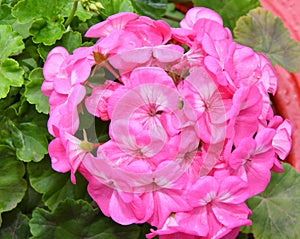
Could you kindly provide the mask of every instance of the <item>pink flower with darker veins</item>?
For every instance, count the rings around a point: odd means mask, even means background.
[[[122,225],[147,222],[153,227],[147,238],[158,236],[162,239],[233,239],[237,237],[240,227],[250,225],[250,210],[244,201],[265,190],[270,180],[271,171],[282,172],[281,160],[286,159],[291,147],[292,126],[290,121],[274,115],[270,102],[269,94],[276,94],[277,78],[270,62],[265,56],[233,41],[231,31],[224,27],[222,19],[215,11],[201,7],[195,7],[188,11],[179,28],[171,28],[166,22],[127,12],[116,14],[93,26],[87,31],[86,36],[96,38],[95,45],[88,47],[80,47],[71,54],[61,46],[50,50],[43,71],[45,79],[41,90],[49,98],[50,110],[48,130],[54,138],[49,145],[49,153],[53,169],[62,173],[70,172],[72,182],[76,183],[75,172],[82,174],[88,182],[88,192],[104,214]]]

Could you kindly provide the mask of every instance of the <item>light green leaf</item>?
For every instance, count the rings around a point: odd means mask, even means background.
[[[102,0],[101,3],[103,6],[105,8],[98,12],[100,12],[100,14],[105,18],[106,18],[111,15],[121,12],[133,12],[134,10],[133,6],[132,5],[132,1],[130,0]]]
[[[154,19],[159,19],[166,13],[167,9],[167,5],[168,1],[166,0],[131,0],[131,2],[135,10],[136,11],[141,15],[149,16],[150,17]]]
[[[7,58],[1,62],[0,63],[0,99],[6,97],[9,91],[11,85],[12,86],[16,87],[20,87],[22,86],[24,81],[23,78],[24,70],[19,66],[18,62],[12,59]]]
[[[30,183],[35,190],[43,195],[43,200],[49,208],[53,209],[57,206],[59,202],[64,200],[67,198],[77,199],[86,197],[86,187],[87,185],[85,180],[82,176],[78,175],[76,178],[76,185],[72,184],[70,180],[70,176],[67,172],[66,174],[56,172],[52,169],[50,164],[49,159],[45,159],[38,163],[29,163],[28,166],[29,177]]]
[[[29,219],[28,217],[17,210],[13,210],[13,211],[6,213],[3,214],[3,224],[0,229],[0,238],[7,239],[28,239],[30,236]]]
[[[252,232],[257,239],[293,239],[300,238],[300,229],[299,225],[300,219],[300,175],[293,167],[288,164],[283,164],[285,171],[283,174],[272,173],[272,177],[268,186],[264,192],[248,200],[247,203],[252,211],[252,215],[250,218],[252,221],[251,231],[245,228],[244,232]]]
[[[209,0],[211,1],[203,0],[195,0],[193,1],[195,6],[201,6],[209,8],[213,10],[214,10],[220,14],[223,20],[224,24],[224,26],[228,27],[232,30],[234,29],[236,22],[239,18],[247,13],[252,9],[258,7],[260,4],[258,0],[226,0],[228,1],[220,0]]]
[[[25,168],[23,163],[17,160],[11,151],[9,147],[0,145],[0,214],[5,211],[9,211],[16,207],[19,202],[21,201],[25,194],[26,188],[26,182],[23,178],[25,172]]]
[[[20,0],[13,8],[12,14],[22,23],[26,23],[31,21],[35,19],[43,18],[53,22],[59,18],[61,17],[61,13],[65,6],[68,4],[69,0],[45,0],[41,1],[31,0]]]
[[[34,43],[42,43],[46,45],[50,45],[54,44],[57,40],[61,38],[65,30],[64,25],[60,22],[55,22],[47,21],[44,19],[40,19],[33,21],[33,22],[29,30],[30,34],[33,35],[33,39],[32,39]]]
[[[75,201],[69,199],[60,203],[54,211],[50,212],[41,208],[38,208],[34,210],[30,224],[31,231],[33,235],[32,239],[79,239],[83,238],[88,239],[121,239],[125,238],[132,239],[137,239],[139,234],[139,228],[137,225],[125,226],[118,225],[107,218],[99,214],[99,209],[93,209],[91,205],[82,200]]]
[[[271,13],[261,8],[257,8],[250,11],[247,15],[240,18],[237,23],[236,27],[234,31],[235,36],[238,43],[248,46],[252,48],[257,52],[261,52],[267,56],[273,64],[278,64],[284,67],[289,71],[293,72],[297,72],[300,68],[300,43],[291,39],[289,31],[285,28],[282,22],[279,18],[275,18]]]
[[[19,33],[23,38],[24,39],[28,38],[30,35],[29,31],[31,24],[31,22],[27,23],[20,23],[18,20],[13,23],[12,27],[14,30],[15,31]]]
[[[28,103],[35,104],[36,110],[40,113],[48,114],[49,112],[49,107],[48,98],[44,95],[42,94],[41,90],[41,86],[44,80],[43,74],[42,72],[42,68],[36,68],[30,73],[29,77],[29,81],[25,84],[25,90],[24,94],[27,99]]]
[[[11,26],[7,25],[0,25],[0,62],[4,61],[5,59],[14,53],[15,53],[24,49],[24,44],[22,40],[22,37],[17,34],[17,33],[13,31]],[[0,71],[1,73],[1,69]]]
[[[0,10],[0,25],[12,25],[16,20],[11,14],[11,9],[8,5],[4,4],[5,5],[1,5]]]

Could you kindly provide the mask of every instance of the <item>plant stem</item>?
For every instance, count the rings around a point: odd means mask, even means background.
[[[79,0],[75,0],[73,4],[73,6],[71,12],[66,21],[64,25],[65,27],[69,26],[73,19],[78,6],[78,4]]]

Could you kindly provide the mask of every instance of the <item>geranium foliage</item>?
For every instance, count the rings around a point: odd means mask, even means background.
[[[240,226],[243,226],[238,238],[296,238],[300,237],[299,214],[300,175],[290,166],[283,164],[284,172],[270,174],[270,170],[282,172],[280,160],[287,156],[291,127],[288,122],[270,114],[269,94],[275,94],[276,82],[270,62],[281,65],[291,72],[299,70],[300,43],[291,40],[280,19],[259,7],[257,0],[230,0],[222,1],[110,0],[0,0],[0,238],[137,238],[154,237],[167,238],[174,233],[181,238],[210,238],[215,232],[236,238]],[[185,175],[176,179],[176,173],[182,174],[182,169],[171,163],[164,169],[166,158],[153,158],[153,151],[143,148],[134,152],[145,157],[152,164],[147,165],[142,160],[133,160],[129,166],[117,158],[135,146],[144,146],[149,144],[169,157],[175,153],[192,146],[201,153],[222,154],[222,162],[212,162],[198,155]],[[207,7],[217,12],[208,12],[213,21],[195,23],[200,18],[197,11],[184,14],[178,10],[178,4],[189,3],[202,7]],[[130,12],[130,20],[126,20],[111,34],[101,30],[106,19],[120,12]],[[132,109],[135,126],[124,131],[124,112]],[[156,117],[152,123],[161,130],[146,131],[140,123]],[[111,159],[122,170],[113,172],[105,160],[97,164],[100,157]],[[72,83],[56,81],[53,87],[48,85],[50,77],[72,79]],[[191,179],[191,185],[186,186],[186,177],[200,174],[205,177]],[[136,107],[147,98],[151,107],[146,109]],[[71,164],[60,163],[68,159],[66,152],[75,157]],[[189,71],[192,65],[200,62],[204,67]],[[256,73],[258,83],[252,85],[251,73]],[[215,112],[214,118],[205,113],[210,106]],[[238,71],[240,81],[228,81]],[[245,167],[246,154],[253,163]],[[146,174],[138,179],[131,177],[136,173]],[[47,98],[53,88],[57,97]],[[82,168],[80,160],[86,156],[90,152]],[[209,99],[213,104],[197,104]],[[149,185],[152,190],[142,191],[145,185]],[[214,94],[216,85],[222,94]],[[149,182],[149,168],[154,172]],[[199,75],[204,76],[201,82],[196,81]],[[220,111],[218,103],[221,98],[223,103]],[[208,84],[205,79],[217,83],[214,85]],[[61,139],[66,130],[69,135]],[[250,65],[247,69],[240,62]],[[228,130],[222,132],[225,123]],[[162,94],[167,96],[160,102]],[[233,211],[238,217],[230,216]],[[132,194],[132,187],[138,192]],[[243,47],[234,41],[249,47]],[[195,224],[199,230],[194,231]]]

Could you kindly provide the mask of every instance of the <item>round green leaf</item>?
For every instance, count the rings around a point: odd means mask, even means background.
[[[289,31],[285,28],[280,18],[275,18],[271,13],[266,10],[262,8],[257,8],[250,11],[247,15],[240,18],[237,22],[236,27],[234,30],[234,34],[238,43],[248,46],[252,48],[257,52],[261,52],[267,56],[273,64],[278,64],[285,68],[289,71],[293,72],[297,72],[300,68],[300,42],[291,39]]]
[[[86,197],[87,194],[86,189],[87,185],[85,179],[77,175],[77,181],[76,185],[72,184],[70,180],[70,174],[66,173],[65,174],[56,172],[52,169],[50,163],[48,159],[45,159],[38,163],[28,163],[28,170],[30,183],[35,190],[43,195],[43,200],[48,207],[52,209],[56,207],[58,203],[68,198],[77,199]]]
[[[11,210],[16,207],[19,202],[21,201],[25,194],[26,188],[27,187],[26,182],[23,178],[25,172],[25,168],[23,163],[17,160],[8,147],[2,145],[0,148],[0,213]]]
[[[137,239],[139,235],[139,228],[137,225],[125,226],[118,225],[107,218],[99,214],[99,209],[93,209],[90,204],[82,200],[75,201],[68,199],[58,205],[56,209],[51,212],[40,208],[34,210],[30,224],[31,232],[33,235],[32,239],[79,239],[83,238],[88,239],[122,239],[124,238]]]
[[[18,35],[19,34],[13,31],[11,26],[9,25],[0,25],[0,62],[4,61],[5,59],[14,53],[15,53],[22,50],[25,47],[23,41],[22,42],[22,37]],[[0,71],[1,73],[1,69]]]
[[[40,1],[34,0],[20,0],[13,8],[12,14],[22,23],[26,23],[32,21],[32,20],[41,18],[48,19],[54,21],[61,16],[62,9],[67,5],[70,0],[44,0]]]
[[[19,66],[18,62],[12,59],[7,58],[1,62],[0,63],[0,98],[2,98],[6,97],[9,91],[11,85],[12,86],[16,87],[20,87],[22,86],[24,81],[23,78],[24,70]]]
[[[36,68],[30,73],[29,77],[29,81],[25,84],[25,93],[24,91],[25,97],[26,97],[28,102],[32,104],[35,104],[36,110],[40,113],[48,114],[49,112],[49,107],[48,98],[44,95],[42,94],[41,90],[41,86],[44,80],[43,74],[42,72],[42,68]]]
[[[40,19],[33,21],[33,22],[29,30],[30,34],[33,35],[33,39],[32,39],[34,43],[42,43],[45,45],[50,45],[54,44],[57,40],[61,38],[65,30],[64,25],[60,22],[55,22],[47,21],[44,19]]]
[[[285,172],[282,174],[272,173],[272,177],[268,186],[264,192],[254,197],[249,199],[247,203],[253,213],[250,219],[252,220],[252,225],[250,229],[246,227],[244,232],[252,232],[257,239],[293,239],[300,238],[300,175],[293,167],[288,164],[283,165]]]

